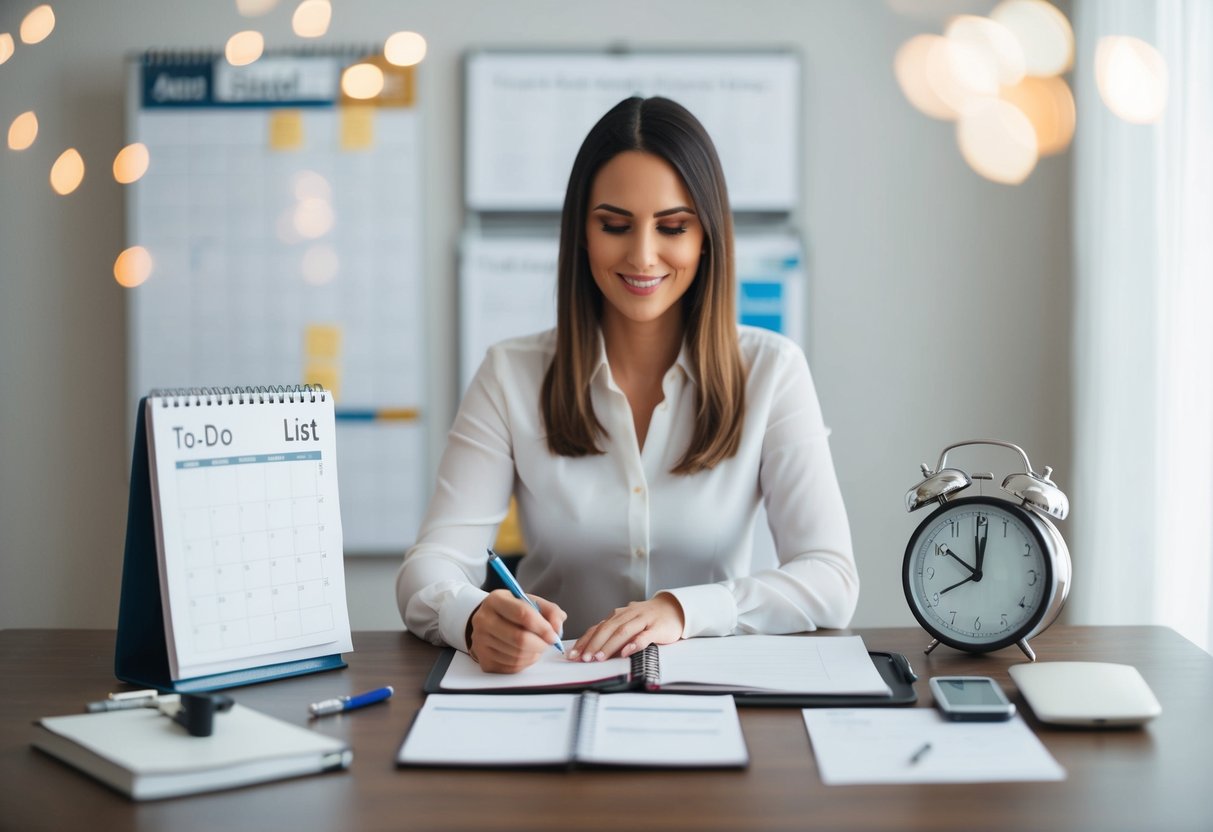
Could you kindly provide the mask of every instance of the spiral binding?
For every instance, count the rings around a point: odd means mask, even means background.
[[[650,690],[657,690],[660,686],[661,675],[660,670],[660,658],[657,645],[650,644],[643,650],[631,656],[631,680],[642,680],[644,688]]]
[[[149,398],[157,400],[162,408],[265,404],[270,403],[326,402],[329,391],[317,385],[304,384],[248,387],[202,387],[155,389],[149,393]]]
[[[586,691],[579,697],[575,705],[576,712],[572,721],[573,725],[573,735],[571,745],[571,759],[575,761],[589,758],[592,752],[598,709],[598,693],[591,691]]]
[[[383,43],[367,42],[362,44],[353,43],[344,45],[306,44],[288,47],[270,48],[264,50],[262,57],[314,58],[319,57],[332,57],[340,59],[358,60],[364,56],[383,53]],[[224,58],[224,52],[213,48],[195,47],[193,48],[161,49],[145,50],[137,56],[144,67],[170,65],[208,65]]]

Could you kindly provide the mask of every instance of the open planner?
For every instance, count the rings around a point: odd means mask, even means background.
[[[732,696],[651,696],[630,693],[604,694],[586,692],[513,697],[488,696],[477,694],[435,694],[426,698],[397,754],[397,765],[479,767],[540,766],[619,766],[661,768],[746,767],[749,756]]]
[[[352,650],[345,589],[332,396],[325,391],[306,387],[154,392],[141,402],[137,418],[116,658],[117,678],[141,685],[181,691],[208,690],[344,666],[340,654]]]
[[[425,692],[529,693],[595,689],[599,693],[629,691],[733,694],[741,704],[798,705],[900,705],[917,701],[911,683],[915,678],[903,656],[868,652],[860,636],[791,636],[745,635],[727,637],[690,639],[663,646],[652,645],[630,657],[588,663],[569,661],[554,650],[530,667],[514,675],[487,674],[466,654],[449,649],[440,657],[424,686]]]

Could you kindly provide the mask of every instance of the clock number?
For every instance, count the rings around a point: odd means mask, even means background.
[[[1021,608],[1026,608],[1026,596],[1022,596],[1017,605]]]
[[[1025,552],[1023,553],[1023,557],[1029,557],[1031,554],[1031,543],[1025,543]]]
[[[1004,630],[1009,627],[1009,623],[1007,614],[1002,614],[1000,622],[1001,626]]]
[[[940,593],[936,592],[932,596],[932,606],[938,607],[940,603]]]
[[[950,519],[949,524],[952,532],[951,536],[957,539],[960,535],[959,522],[954,519]]]
[[[933,567],[927,567],[926,572],[926,576],[928,581],[932,580],[935,576],[935,571]]]
[[[954,626],[955,622],[955,618],[957,613],[954,609],[953,611],[949,611],[951,615],[951,618],[949,622],[949,626]]]
[[[974,627],[975,631],[979,631],[982,629],[981,626],[980,617],[975,618]]]
[[[1032,569],[1028,571],[1030,578],[1028,585],[1030,586],[1034,586],[1036,582],[1037,576],[1036,570]]]
[[[1008,536],[1008,527],[1009,521],[1004,519],[1003,524],[1004,527],[1003,532],[1004,539]]]

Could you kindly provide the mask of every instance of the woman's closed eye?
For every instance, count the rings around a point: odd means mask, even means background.
[[[631,230],[631,225],[627,224],[616,224],[604,223],[601,227],[603,232],[610,234],[621,235],[626,233]],[[687,229],[686,223],[676,226],[658,226],[657,231],[664,235],[671,236],[675,236],[686,233]]]

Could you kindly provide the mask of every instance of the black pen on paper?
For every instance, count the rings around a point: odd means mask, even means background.
[[[931,742],[926,742],[911,755],[908,761],[908,765],[914,765],[921,761],[932,748]]]

